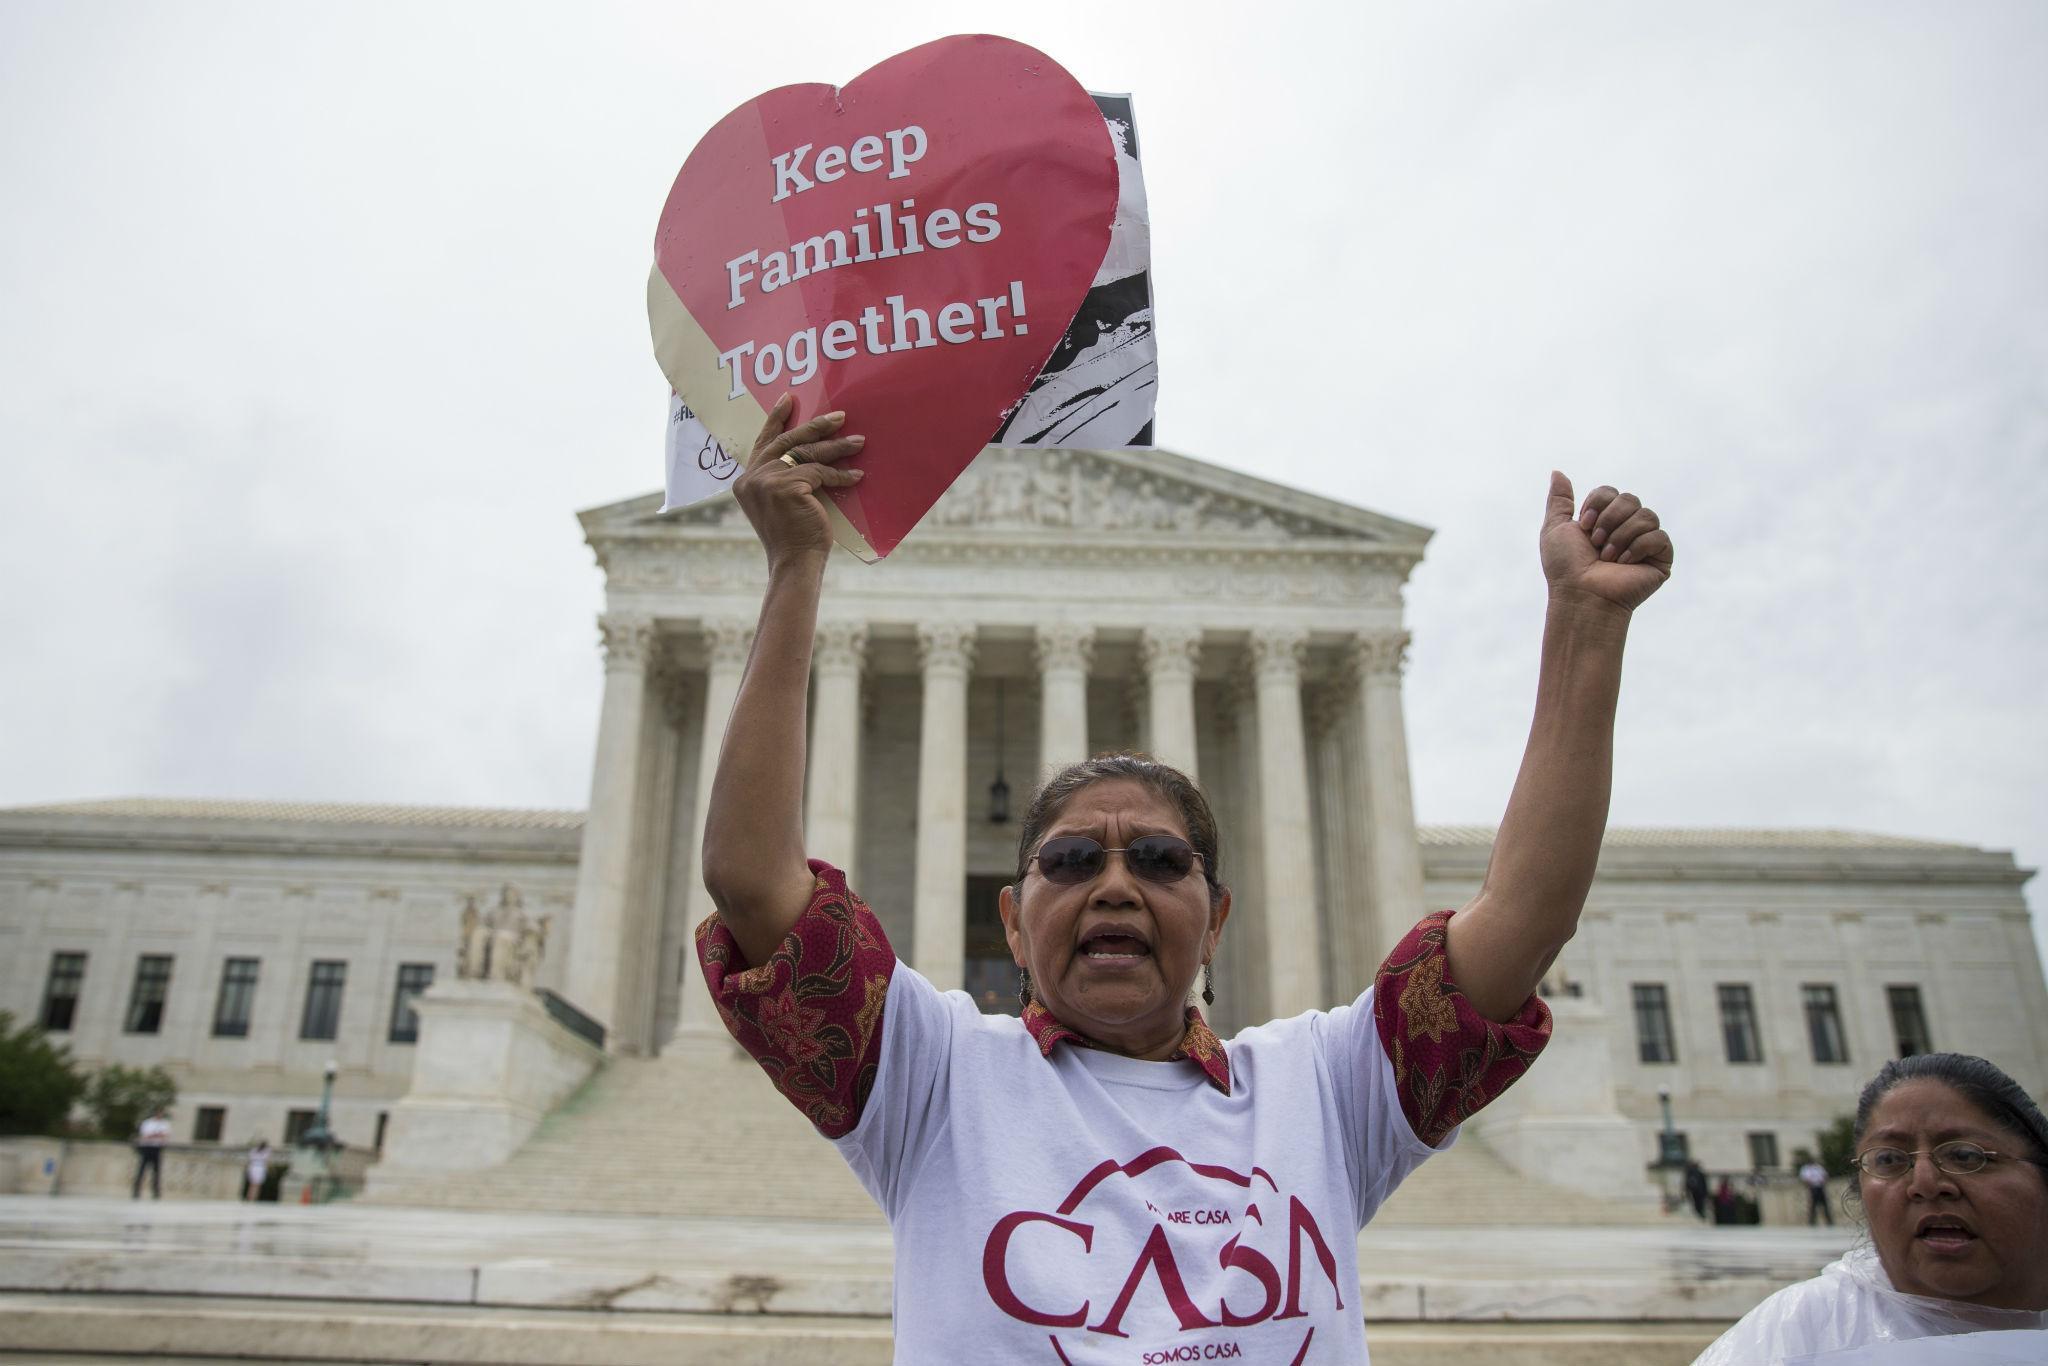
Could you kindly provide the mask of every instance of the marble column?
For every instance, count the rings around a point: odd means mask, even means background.
[[[1040,780],[1060,768],[1089,756],[1087,682],[1093,653],[1094,631],[1091,626],[1062,623],[1038,626],[1034,651],[1041,678]]]
[[[1410,636],[1405,630],[1362,633],[1353,644],[1350,661],[1358,679],[1366,799],[1360,812],[1369,871],[1369,902],[1377,932],[1371,959],[1375,966],[1425,912],[1422,869],[1413,807],[1400,678]]]
[[[754,633],[752,623],[737,619],[713,619],[702,624],[706,665],[702,723],[691,825],[688,892],[685,904],[685,942],[694,944],[694,931],[715,909],[702,875],[702,844],[716,766]],[[698,970],[684,971],[679,991],[676,1031],[671,1043],[724,1041],[728,1038]]]
[[[1286,1018],[1322,1005],[1322,950],[1317,931],[1315,858],[1301,688],[1301,665],[1307,633],[1299,628],[1271,628],[1253,632],[1250,643],[1258,723],[1258,786],[1264,882],[1262,889],[1269,1010],[1272,1018]]]
[[[966,744],[968,687],[975,650],[976,627],[970,623],[921,624],[917,634],[923,686],[917,802],[912,965],[941,991],[959,987],[963,981],[966,856]]]
[[[1355,848],[1352,829],[1358,784],[1350,755],[1355,708],[1355,690],[1343,678],[1304,690],[1317,863],[1318,895],[1318,930],[1324,950],[1326,996],[1331,1004],[1353,1001],[1370,981],[1370,969],[1361,967],[1361,943],[1368,945],[1375,930],[1361,891],[1363,880],[1355,874],[1364,862]]]
[[[861,681],[868,631],[863,623],[832,622],[819,625],[813,659],[814,691],[807,765],[805,836],[808,855],[828,861],[846,872],[851,883],[859,885],[854,867],[862,717]]]
[[[607,614],[598,621],[605,654],[605,681],[588,808],[579,862],[565,994],[573,1004],[617,1034],[626,1023],[621,1019],[623,954],[628,940],[634,846],[648,668],[655,640],[653,625],[645,618]]]
[[[1198,627],[1147,628],[1141,635],[1140,651],[1148,692],[1149,743],[1152,754],[1193,778],[1198,778],[1194,688],[1199,659],[1201,632]]]

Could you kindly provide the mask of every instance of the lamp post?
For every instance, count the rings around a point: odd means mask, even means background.
[[[1000,675],[997,679],[996,722],[996,776],[989,789],[989,821],[994,824],[1007,823],[1010,812],[1010,788],[1004,777],[1004,682]]]
[[[1662,1113],[1662,1126],[1659,1149],[1659,1165],[1670,1167],[1683,1167],[1686,1157],[1682,1137],[1675,1128],[1669,1086],[1660,1086],[1658,1096]]]
[[[331,1173],[332,1154],[342,1145],[335,1140],[330,1129],[331,1098],[339,1066],[336,1060],[330,1059],[325,1063],[322,1099],[314,1121],[300,1136],[297,1146],[300,1151],[306,1177],[300,1184],[299,1203],[323,1203],[332,1197],[334,1184]]]
[[[1682,1137],[1675,1128],[1669,1086],[1659,1086],[1658,1095],[1662,1117],[1662,1127],[1659,1137],[1659,1154],[1655,1165],[1664,1194],[1664,1207],[1666,1211],[1676,1208],[1681,1198],[1682,1182],[1677,1182],[1687,1160]]]

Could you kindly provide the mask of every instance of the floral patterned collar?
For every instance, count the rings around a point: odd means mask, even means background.
[[[1186,1011],[1186,1030],[1180,1047],[1165,1061],[1192,1061],[1201,1069],[1210,1085],[1226,1096],[1231,1094],[1231,1077],[1225,1047],[1206,1023],[1197,1007],[1189,1006]],[[1045,1006],[1035,1000],[1023,1010],[1022,1022],[1038,1046],[1042,1056],[1050,1057],[1055,1045],[1064,1042],[1080,1047],[1109,1051],[1094,1041],[1060,1023]]]

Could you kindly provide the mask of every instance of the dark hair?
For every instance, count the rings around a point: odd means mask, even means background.
[[[1891,1090],[1911,1080],[1935,1080],[1949,1086],[2002,1127],[2022,1136],[2033,1150],[2029,1155],[2037,1163],[2048,1164],[2048,1118],[2022,1087],[1993,1063],[1980,1057],[1956,1053],[1925,1053],[1887,1062],[1861,1092],[1853,1125],[1855,1145],[1860,1149],[1876,1106]]]
[[[1047,827],[1078,792],[1099,782],[1123,780],[1139,783],[1175,806],[1187,829],[1189,841],[1201,856],[1202,873],[1208,885],[1212,906],[1219,898],[1223,888],[1220,876],[1220,842],[1214,813],[1196,783],[1181,771],[1142,752],[1105,753],[1064,767],[1052,775],[1034,793],[1021,823],[1016,878],[1021,885],[1030,859]]]

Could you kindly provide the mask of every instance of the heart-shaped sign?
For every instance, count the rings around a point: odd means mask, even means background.
[[[838,538],[866,560],[888,555],[981,450],[1031,384],[1080,307],[1107,251],[1119,190],[1114,148],[1097,104],[1069,74],[1037,50],[996,36],[947,37],[885,60],[840,89],[820,84],[780,87],[733,111],[703,137],[684,164],[661,214],[648,300],[656,354],[667,379],[728,451],[747,452],[780,393],[796,395],[793,423],[839,408],[868,444],[843,466],[865,469],[863,482],[831,493]]]

